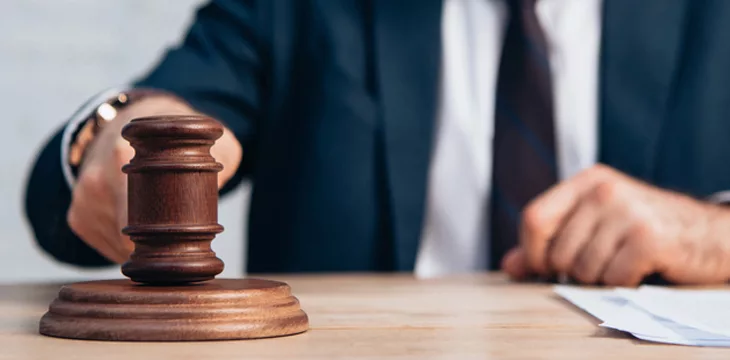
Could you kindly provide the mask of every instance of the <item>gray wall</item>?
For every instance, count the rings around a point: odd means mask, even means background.
[[[107,87],[123,83],[144,72],[157,61],[164,48],[179,41],[196,8],[203,0],[135,0],[113,1],[87,0],[0,0],[0,111],[4,128],[0,136],[0,182],[0,228],[2,232],[0,243],[0,282],[68,280],[119,277],[119,268],[96,271],[84,271],[57,263],[40,251],[33,242],[22,208],[24,184],[32,161],[43,141],[89,96]],[[235,194],[221,202],[219,222],[227,229],[214,240],[214,248],[226,263],[225,276],[239,276],[243,267],[243,223],[248,191],[242,187]]]

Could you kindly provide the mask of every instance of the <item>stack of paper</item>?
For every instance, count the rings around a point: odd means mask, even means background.
[[[685,345],[701,346],[730,347],[730,290],[683,290],[659,287],[645,286],[634,289],[619,288],[615,289],[591,289],[569,286],[556,286],[555,292],[576,306],[589,313],[603,322],[600,326],[627,332],[640,339],[655,342]]]

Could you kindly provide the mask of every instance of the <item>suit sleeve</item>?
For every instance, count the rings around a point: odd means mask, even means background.
[[[199,111],[220,120],[233,132],[243,146],[244,152],[254,135],[254,121],[258,112],[260,75],[260,41],[256,35],[259,20],[253,1],[227,0],[214,0],[197,11],[196,16],[182,43],[178,46],[168,50],[148,74],[134,82],[134,86],[161,89],[177,95]],[[61,130],[55,133],[44,146],[33,164],[27,184],[25,198],[25,212],[35,239],[41,249],[58,261],[82,267],[95,267],[112,264],[77,237],[70,229],[66,221],[66,215],[71,199],[71,192],[63,176],[61,162]],[[241,181],[248,167],[244,162],[237,174],[221,192],[225,193]]]
[[[161,89],[176,95],[197,110],[222,122],[232,131],[242,145],[245,153],[253,139],[255,130],[255,122],[258,117],[260,102],[260,89],[262,85],[264,72],[262,59],[264,38],[261,34],[262,14],[269,13],[270,9],[256,9],[254,1],[248,0],[217,0],[200,9],[182,45],[167,52],[158,65],[147,75],[136,82],[135,86]],[[244,161],[238,172],[222,191],[224,194],[239,183],[250,167],[248,159],[244,153]]]

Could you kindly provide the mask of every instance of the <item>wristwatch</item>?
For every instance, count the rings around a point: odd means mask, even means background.
[[[64,129],[62,140],[61,159],[64,176],[67,183],[72,189],[75,184],[77,173],[87,149],[93,140],[104,127],[108,123],[114,120],[122,109],[148,96],[165,94],[165,92],[154,89],[119,87],[106,90],[89,99],[72,117]]]

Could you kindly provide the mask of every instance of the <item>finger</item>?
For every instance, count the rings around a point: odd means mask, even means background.
[[[112,150],[112,160],[115,162],[112,168],[108,169],[107,175],[110,184],[118,183],[120,176],[123,176],[122,167],[130,162],[135,154],[135,150],[126,139],[122,138],[120,134],[115,137],[115,145]]]
[[[127,236],[122,233],[122,229],[127,225],[127,205],[128,201],[127,192],[127,175],[122,171],[122,167],[130,162],[135,154],[135,150],[126,139],[122,138],[120,133],[123,123],[118,123],[119,129],[111,135],[115,140],[115,145],[112,151],[112,158],[113,166],[105,166],[105,173],[106,183],[105,193],[109,195],[109,203],[107,207],[112,213],[111,217],[112,221],[106,228],[106,239],[115,252],[115,258],[121,260],[116,262],[123,262],[127,261],[133,249],[133,245]]]
[[[102,207],[95,213],[89,214],[82,220],[86,223],[83,227],[85,230],[82,236],[88,244],[101,253],[108,259],[116,263],[120,263],[127,260],[124,253],[119,246],[119,233],[114,231],[117,225],[115,217],[116,213],[109,211],[108,208]]]
[[[650,275],[653,271],[650,259],[640,244],[640,241],[632,241],[625,238],[619,242],[619,248],[614,257],[610,260],[602,277],[602,281],[605,285],[614,286],[625,286],[630,287],[637,286],[646,276]]]
[[[548,271],[546,252],[549,241],[553,238],[580,200],[590,189],[610,175],[613,171],[604,166],[598,165],[581,173],[566,181],[560,183],[536,198],[525,207],[519,231],[520,235],[520,243],[525,250],[528,263],[531,269],[540,274],[547,275]]]
[[[502,261],[501,268],[511,279],[519,281],[519,280],[523,280],[530,275],[524,251],[518,247],[510,250],[504,257]]]
[[[109,247],[111,247],[115,253],[115,259],[119,259],[118,263],[126,262],[134,249],[134,243],[130,239],[130,238],[122,233],[118,222],[115,222],[106,228],[107,232],[105,238],[107,240]]]
[[[594,234],[592,238],[581,250],[577,256],[573,265],[571,273],[572,277],[583,283],[592,284],[599,282],[602,278],[610,261],[616,256],[620,242],[625,237],[629,222],[615,211],[612,211],[599,220]]]
[[[93,220],[94,224],[96,237],[95,243],[98,247],[103,245],[105,253],[110,254],[111,259],[117,263],[123,263],[128,259],[129,255],[133,249],[133,245],[121,232],[121,228],[116,217],[116,213],[105,216],[98,216]]]
[[[77,190],[80,194],[78,203],[79,207],[89,214],[89,226],[96,227],[94,243],[98,246],[104,246],[104,252],[109,259],[119,264],[126,261],[131,251],[129,241],[125,241],[121,232],[122,224],[126,224],[126,177],[119,169],[109,167],[104,170],[103,181],[92,183],[87,182],[84,186],[80,186]]]
[[[122,236],[119,231],[115,231],[117,228],[117,223],[115,219],[110,218],[105,221],[99,221],[98,226],[98,238],[100,239],[96,244],[103,244],[104,251],[113,262],[118,263],[122,263],[127,261],[130,252],[124,244],[122,240]]]
[[[78,227],[78,230],[74,232],[86,243],[109,260],[117,263],[121,263],[127,260],[128,256],[131,251],[129,246],[123,243],[121,234],[118,230],[118,223],[113,214],[108,213],[101,210],[97,213],[84,216],[82,220],[85,224]]]
[[[72,203],[67,214],[67,221],[72,231],[86,243],[109,260],[118,262],[120,255],[118,250],[114,245],[114,236],[111,232],[116,225],[116,213],[113,206],[104,205],[111,203],[111,197],[108,192],[102,191],[95,185],[90,184],[88,181],[77,186],[74,190]]]
[[[134,251],[134,244],[122,231],[128,224],[127,179],[125,175],[115,194],[116,200],[116,219],[117,219],[114,230],[112,229],[115,241],[115,248],[118,252],[120,256],[124,258],[124,261],[128,260],[129,256]]]
[[[104,240],[104,235],[100,232],[93,231],[93,232],[82,237],[88,245],[105,258],[110,261],[114,263],[119,264],[123,262],[123,259],[119,255],[116,250],[109,245],[109,242]]]
[[[73,211],[69,211],[67,219],[71,229],[82,241],[101,255],[110,261],[119,263],[120,259],[118,253],[110,244],[103,230],[105,227],[103,218],[96,218],[92,216],[80,216],[78,212]],[[94,224],[94,226],[89,226],[89,224]]]
[[[568,274],[572,269],[577,256],[585,244],[589,243],[593,235],[601,215],[600,210],[593,202],[584,198],[570,215],[565,223],[565,225],[561,227],[556,236],[549,245],[548,258],[550,269],[556,274]]]

